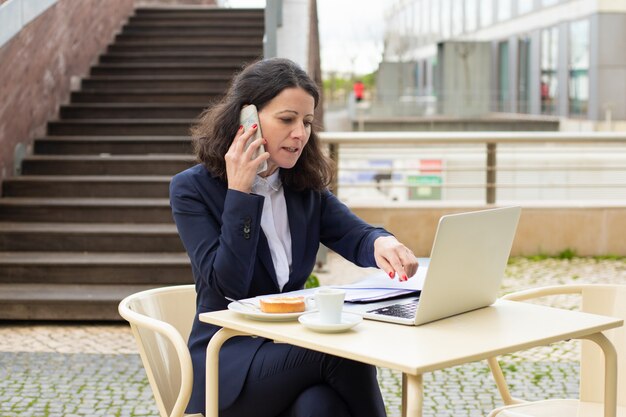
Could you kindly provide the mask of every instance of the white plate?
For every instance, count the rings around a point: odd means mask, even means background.
[[[241,304],[234,302],[230,302],[227,307],[230,310],[243,315],[248,318],[256,320],[267,321],[287,321],[296,320],[300,316],[308,312],[314,311],[307,306],[305,312],[285,313],[267,313],[260,311],[256,311],[252,310],[252,307],[248,307]],[[248,299],[245,301],[253,301]]]
[[[304,314],[298,318],[299,322],[309,329],[320,332],[329,333],[342,332],[350,329],[360,323],[363,319],[361,315],[346,312],[342,313],[341,323],[331,324],[321,323],[319,320],[319,313],[313,312],[312,313]]]

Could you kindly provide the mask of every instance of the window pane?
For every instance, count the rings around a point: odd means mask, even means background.
[[[560,1],[558,0],[541,0],[542,7],[543,6],[550,6],[558,3]]]
[[[451,9],[450,0],[441,0],[441,28],[442,38],[446,38],[450,37],[451,31],[450,23],[451,21]]]
[[[438,0],[434,0],[431,4],[432,8],[431,9],[431,33],[436,37],[440,36],[439,30],[440,32],[440,4]]]
[[[475,31],[477,27],[477,0],[465,0],[465,31],[468,32]]]
[[[518,0],[518,14],[524,14],[529,12],[532,11],[534,4],[534,0]]]
[[[553,28],[542,30],[541,41],[541,70],[540,81],[541,111],[545,114],[555,114],[556,108],[556,100],[558,92],[557,75],[558,43],[558,28]]]
[[[452,0],[452,35],[458,35],[463,33],[463,0]]]
[[[589,49],[590,45],[589,38],[589,20],[582,20],[580,21],[571,23],[570,28],[569,63],[569,113],[573,116],[586,116],[588,107],[589,91]]]
[[[481,27],[487,26],[493,23],[493,4],[492,0],[480,0],[481,4],[480,11],[480,19]]]
[[[511,0],[498,0],[497,5],[498,5],[497,18],[498,21],[502,21],[505,20],[510,19],[511,15]]]
[[[422,32],[425,37],[429,38],[431,34],[431,30],[430,23],[431,19],[429,14],[430,8],[430,0],[424,0],[422,3],[421,14],[422,12]]]

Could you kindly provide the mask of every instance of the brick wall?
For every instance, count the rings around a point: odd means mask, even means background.
[[[0,180],[12,174],[14,152],[18,144],[29,147],[35,137],[44,135],[47,121],[56,117],[59,105],[69,100],[71,78],[85,77],[90,67],[133,11],[133,0],[83,0],[79,2],[72,0],[59,0],[56,4],[27,25],[15,36],[0,48]]]

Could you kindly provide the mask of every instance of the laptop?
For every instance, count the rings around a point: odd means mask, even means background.
[[[416,296],[364,304],[345,303],[344,311],[360,314],[369,319],[408,325],[419,325],[491,305],[497,299],[512,245],[521,211],[521,207],[506,207],[442,216],[439,222],[421,292]]]

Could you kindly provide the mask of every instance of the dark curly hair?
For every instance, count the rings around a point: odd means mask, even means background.
[[[319,104],[320,94],[317,85],[298,65],[288,59],[272,58],[252,63],[234,77],[226,94],[218,103],[205,110],[191,130],[194,148],[198,160],[215,176],[227,182],[225,156],[239,128],[239,115],[244,105],[253,104],[260,110],[286,88],[301,88],[314,98],[315,108]],[[324,153],[314,127],[312,127],[308,142],[294,167],[290,169],[280,169],[282,183],[297,191],[308,189],[320,191],[329,186],[333,175],[332,162]]]

